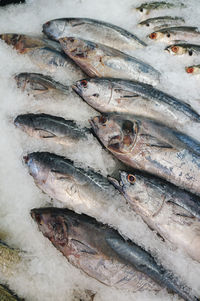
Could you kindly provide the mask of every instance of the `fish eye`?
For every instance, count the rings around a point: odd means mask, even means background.
[[[149,27],[151,25],[148,23],[146,23],[146,26]]]
[[[192,56],[193,55],[193,51],[191,50],[188,51],[189,56]]]
[[[179,48],[178,46],[173,46],[172,48],[171,46],[171,50],[176,53],[178,52]]]
[[[167,34],[168,39],[171,35],[170,33],[167,33]]]
[[[140,12],[143,12],[143,8],[140,8]]]
[[[134,175],[130,174],[127,176],[127,178],[129,183],[134,184],[136,181],[136,177]]]
[[[149,38],[154,39],[158,38],[157,37],[157,33],[154,32],[150,34],[149,37]]]
[[[95,97],[99,97],[99,95],[100,94],[96,93],[92,95]]]
[[[192,67],[186,67],[186,72],[189,73],[193,73],[194,72],[194,68]]]
[[[99,122],[103,124],[105,124],[107,120],[108,119],[104,116],[102,114],[99,118]]]
[[[46,24],[44,25],[49,26],[50,24],[50,22],[46,22]]]
[[[87,86],[87,80],[82,80],[80,83],[82,87],[86,88]]]
[[[75,40],[74,38],[70,38],[67,40],[73,43]]]

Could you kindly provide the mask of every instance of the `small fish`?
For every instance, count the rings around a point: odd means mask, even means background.
[[[63,85],[60,83],[53,80],[50,76],[46,76],[42,74],[34,73],[19,73],[21,74],[17,74],[14,78],[15,79],[17,83],[17,87],[26,92],[28,96],[30,95],[34,97],[36,99],[44,99],[44,97],[55,98],[57,98],[70,93],[70,88],[67,86]]]
[[[176,55],[182,55],[195,56],[199,56],[200,54],[200,45],[184,43],[175,43],[175,44],[168,46],[164,49],[167,51],[171,54]]]
[[[45,139],[45,141],[51,141],[68,146],[73,145],[84,139],[87,140],[87,135],[90,131],[88,129],[79,127],[73,120],[66,120],[63,118],[46,114],[23,114],[25,115],[20,115],[15,118],[14,123],[16,126],[25,132],[29,135],[36,138]]]
[[[20,263],[21,259],[20,250],[9,247],[8,245],[0,240],[0,267],[1,273],[5,274],[6,275],[12,274],[13,272],[14,267],[15,267]]]
[[[173,3],[162,1],[154,1],[152,2],[147,2],[140,5],[140,6],[136,8],[136,10],[143,14],[144,14],[148,15],[151,11],[163,9],[170,9],[178,7],[180,7],[184,8],[186,6],[182,3]]]
[[[157,291],[164,287],[168,289],[171,293],[176,293],[184,299],[188,301],[198,301],[196,297],[192,296],[190,290],[180,282],[180,281],[172,272],[167,270],[153,258],[150,254],[140,247],[132,242],[123,238],[117,231],[105,225],[86,215],[82,214],[81,215],[67,209],[51,208],[31,209],[31,216],[38,225],[39,229],[66,258],[72,264],[83,271],[88,275],[109,286],[131,289],[133,291],[142,291],[146,290]]]
[[[47,70],[50,72],[55,70],[55,68],[60,67],[65,69],[69,72],[75,77],[79,78],[82,73],[77,67],[62,51],[60,46],[57,42],[47,39],[40,37],[33,36],[20,34],[1,34],[0,39],[7,43],[9,45],[16,49],[18,53],[23,54],[27,54],[31,61],[39,67],[39,68]]]
[[[110,177],[109,179],[117,189],[121,192],[135,212],[138,213],[151,229],[156,230],[165,240],[169,240],[174,245],[182,248],[195,260],[200,262],[200,255],[199,251],[200,245],[200,198],[185,191],[180,189],[173,185],[156,178],[145,175],[141,173],[135,172],[132,174],[125,172],[120,172],[120,182]]]
[[[189,105],[178,99],[153,87],[153,86],[139,82],[118,79],[106,78],[93,78],[91,79],[85,79],[78,81],[72,87],[89,105],[100,112],[107,113],[111,113],[116,112],[122,114],[130,114],[147,117],[156,120],[160,122],[164,122],[167,126],[171,126],[172,123],[175,128],[183,131],[186,121],[188,125],[200,122],[200,116]]]
[[[149,27],[147,28],[156,29],[154,30],[161,28],[172,26],[176,26],[181,25],[186,22],[185,21],[184,18],[180,17],[164,16],[159,16],[161,17],[157,17],[149,18],[143,21],[138,24],[140,26]]]
[[[36,184],[39,188],[50,196],[66,204],[69,200],[74,203],[82,205],[83,204],[87,207],[91,208],[92,206],[97,207],[99,205],[103,204],[105,199],[109,200],[118,194],[118,192],[105,177],[91,169],[84,169],[79,167],[75,167],[74,162],[66,158],[47,152],[35,152],[24,157],[25,162],[28,166],[30,175],[32,175]]]
[[[195,40],[200,41],[200,33],[197,27],[183,26],[179,26],[177,27],[171,27],[163,28],[153,32],[147,36],[149,39],[163,42],[170,44],[172,41],[182,41]]]
[[[81,39],[71,37],[65,38],[58,39],[63,49],[68,56],[76,62],[85,73],[91,77],[110,77],[128,79],[137,80],[148,83],[152,84],[156,84],[159,82],[160,74],[156,69],[144,62],[126,54],[115,49],[104,45],[95,43]]]
[[[111,116],[99,116],[92,119],[91,122],[92,127],[97,136],[107,149],[112,152],[113,155],[126,164],[134,168],[154,175],[164,179],[174,184],[195,194],[200,195],[200,188],[199,184],[200,172],[200,145],[197,141],[182,133],[151,120],[140,117],[115,115]]]
[[[115,25],[106,22],[88,18],[63,18],[49,21],[43,25],[43,32],[50,38],[55,40],[59,40],[61,38],[72,36],[76,38],[80,38],[84,37],[85,40],[88,40],[96,43],[100,43],[110,47],[115,48],[125,53],[129,53],[138,48],[142,48],[147,45],[136,36],[124,29]]]
[[[23,301],[17,297],[13,292],[4,285],[0,284],[0,301],[21,301],[19,300]]]
[[[191,65],[193,66],[189,66],[185,67],[185,69],[187,73],[195,75],[200,73],[200,65]]]

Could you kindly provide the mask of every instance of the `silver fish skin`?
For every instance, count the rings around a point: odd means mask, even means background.
[[[86,215],[82,214],[81,215],[67,209],[50,208],[31,209],[31,215],[33,219],[38,225],[39,229],[68,260],[72,264],[84,271],[88,275],[107,285],[123,289],[126,288],[133,291],[158,290],[165,286],[171,293],[176,293],[187,301],[197,301],[197,298],[191,295],[189,288],[185,287],[172,272],[165,269],[161,264],[157,264],[155,259],[147,252],[133,242],[124,240],[117,231],[105,225]]]
[[[75,166],[73,162],[70,160],[52,153],[44,152],[36,152],[27,155],[24,159],[28,167],[30,175],[33,177],[36,184],[41,190],[50,196],[66,204],[70,201],[72,203],[91,208],[91,206],[97,207],[97,205],[101,206],[106,201],[117,196],[118,192],[105,177],[91,169],[85,169]]]
[[[170,54],[175,55],[184,55],[194,57],[199,57],[200,55],[200,45],[187,43],[175,43],[172,45],[170,45],[165,48],[165,50],[169,52]]]
[[[136,7],[136,11],[139,11],[141,14],[146,15],[147,15],[152,11],[166,9],[173,9],[177,7],[184,7],[186,6],[182,3],[172,3],[164,1],[149,1],[151,2],[146,2],[141,4],[140,6]]]
[[[30,136],[38,138],[68,146],[76,145],[79,141],[83,140],[87,140],[87,134],[89,134],[89,130],[86,128],[82,128],[76,124],[73,120],[66,120],[63,118],[46,114],[34,114],[30,113],[28,114],[18,115],[14,121],[15,126],[19,128]]]
[[[156,17],[145,19],[147,20],[142,21],[137,25],[141,27],[146,27],[150,29],[158,29],[166,27],[175,26],[181,25],[185,23],[185,22],[184,18],[180,17],[164,16],[159,16],[161,17]]]
[[[20,54],[26,54],[31,60],[35,64],[40,68],[50,72],[55,71],[59,67],[71,72],[71,76],[78,79],[83,74],[79,68],[62,52],[60,45],[56,42],[39,36],[35,36],[20,34],[13,34],[7,33],[9,34],[1,34],[0,39],[6,43],[14,48]]]
[[[120,179],[119,183],[116,179],[110,178],[109,179],[114,185],[123,195],[135,212],[139,214],[145,222],[149,225],[151,229],[155,230],[166,240],[168,240],[176,246],[182,248],[195,260],[200,262],[200,256],[199,252],[200,242],[200,198],[159,179],[153,177],[149,177],[141,173],[135,172],[131,174],[123,171],[124,172],[120,172]]]
[[[120,160],[129,166],[134,168],[154,175],[164,179],[178,186],[195,194],[200,195],[199,176],[200,178],[200,145],[197,141],[182,133],[151,120],[140,117],[114,115],[116,116],[102,116],[94,117],[90,122],[94,131],[100,140],[109,151]]]
[[[72,36],[78,38],[84,37],[84,39],[97,43],[103,44],[110,47],[115,48],[123,52],[130,54],[134,50],[138,48],[142,48],[146,46],[146,44],[133,34],[122,28],[112,24],[103,21],[87,18],[62,18],[60,19],[50,20],[43,25],[43,32],[50,38],[54,40],[58,40],[61,38]]]
[[[36,100],[47,98],[45,97],[52,98],[56,98],[61,97],[64,95],[68,95],[70,94],[70,90],[69,86],[66,86],[56,81],[54,81],[52,77],[37,73],[19,73],[21,74],[17,74],[14,78],[17,84],[17,87],[23,92],[27,92],[25,93],[29,96],[33,96]]]
[[[151,40],[164,42],[171,45],[172,41],[200,41],[200,33],[197,27],[185,26],[176,26],[174,27],[169,27],[158,29],[159,30],[153,32],[147,36]]]
[[[132,80],[136,80],[147,83],[152,84],[157,84],[159,80],[161,74],[155,69],[151,66],[144,62],[126,54],[115,49],[104,45],[95,43],[81,39],[70,37],[68,38],[63,38],[59,39],[60,44],[67,55],[79,65],[81,69],[91,77],[108,77],[128,79]]]
[[[76,82],[72,87],[90,106],[102,113],[112,113],[114,112],[122,114],[132,114],[136,116],[142,116],[153,119],[160,122],[164,122],[167,126],[171,126],[171,123],[177,129],[183,131],[186,123],[193,125],[200,122],[200,115],[191,108],[191,106],[176,98],[153,87],[153,86],[139,82],[118,79],[104,78],[93,78],[89,79],[84,79]]]

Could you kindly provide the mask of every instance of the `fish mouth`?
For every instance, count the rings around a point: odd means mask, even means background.
[[[77,85],[76,84],[72,84],[71,88],[72,86],[72,88],[77,94],[81,96],[81,91]]]
[[[38,209],[31,209],[30,214],[32,218],[37,224],[42,225],[42,220],[41,215]]]
[[[23,156],[24,163],[27,164],[29,163],[30,157],[28,153],[27,155]]]
[[[112,176],[107,176],[108,181],[120,192],[121,192],[122,194],[123,190],[122,186],[121,186],[119,181],[117,179],[110,177]]]

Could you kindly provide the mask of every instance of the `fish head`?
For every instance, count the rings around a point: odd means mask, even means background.
[[[177,55],[182,55],[187,53],[187,50],[186,48],[179,45],[173,44],[175,45],[170,45],[165,48],[165,50],[169,52],[170,54]],[[191,57],[192,54],[192,50],[188,52],[188,53]]]
[[[62,37],[63,37],[63,34],[66,28],[66,23],[65,19],[54,19],[56,20],[51,20],[43,24],[43,31],[48,37],[52,39],[57,40]]]
[[[148,38],[155,41],[156,40],[161,40],[159,41],[163,40],[168,39],[170,38],[170,34],[169,33],[169,38],[167,34],[165,35],[163,32],[155,31],[146,36],[148,37]]]
[[[9,45],[10,45],[14,46],[18,44],[21,38],[21,35],[17,34],[1,34],[0,37],[0,39],[4,41]]]
[[[60,38],[59,41],[61,45],[61,46],[66,53],[68,55],[74,59],[82,60],[87,59],[88,55],[89,57],[90,52],[94,50],[96,46],[96,44],[89,41],[84,40],[73,37],[63,37],[65,38]]]
[[[194,74],[193,75],[195,74],[199,74],[200,72],[200,65],[196,65],[196,67],[194,64],[193,66],[189,66],[185,67],[185,71],[190,74]]]
[[[108,104],[111,99],[112,95],[112,84],[108,81],[105,79],[94,79],[90,78],[92,79],[85,79],[77,81],[72,87],[88,104],[95,108],[100,110],[101,112],[101,108],[103,110],[104,105]]]
[[[50,89],[52,89],[52,85],[50,83],[48,86],[47,80],[44,84],[44,80],[40,79],[39,79],[38,75],[36,76],[33,75],[35,74],[27,73],[21,73],[17,75],[16,74],[15,78],[17,85],[17,87],[21,89],[22,91],[26,91],[28,94],[28,95],[32,93],[34,90],[34,96],[37,92],[38,94],[43,93]]]
[[[134,146],[137,137],[138,129],[138,124],[136,121],[132,121],[120,118],[120,116],[110,117],[103,115],[92,118],[90,122],[95,133],[106,147],[109,150],[113,153],[119,153],[123,154],[131,151]]]

